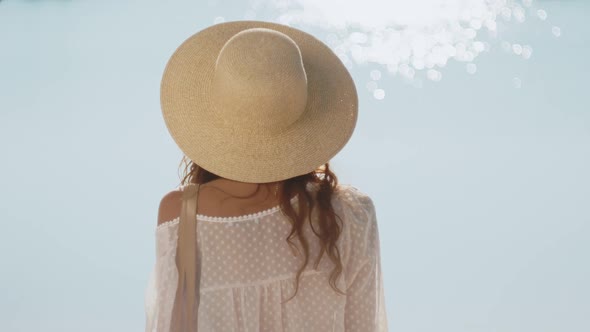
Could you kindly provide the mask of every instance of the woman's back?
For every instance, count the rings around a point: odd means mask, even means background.
[[[332,201],[336,214],[342,218],[343,224],[342,233],[337,244],[343,265],[343,273],[336,283],[338,289],[348,292],[347,296],[336,293],[330,286],[328,280],[334,266],[325,253],[316,270],[313,264],[320,252],[320,243],[307,222],[304,228],[304,234],[309,241],[309,262],[302,274],[297,296],[283,304],[295,291],[295,276],[302,263],[302,256],[285,241],[292,227],[288,218],[282,214],[278,206],[238,217],[214,217],[199,213],[197,217],[197,237],[200,302],[198,316],[198,331],[387,331],[379,252],[379,237],[374,207],[371,198],[351,185],[339,185],[334,193]],[[169,324],[178,278],[175,262],[178,224],[178,217],[158,225],[156,232],[156,262],[154,274],[146,293],[147,332],[169,331]],[[299,203],[297,197],[292,197],[291,202],[295,208]]]
[[[387,330],[380,265],[378,233],[374,207],[370,197],[350,186],[332,187],[338,178],[329,168],[329,162],[348,142],[356,126],[358,115],[358,95],[351,75],[336,53],[326,44],[307,32],[282,24],[259,21],[236,21],[213,25],[192,35],[178,47],[167,63],[161,82],[160,102],[166,127],[188,162],[181,183],[200,182],[206,186],[213,179],[231,180],[236,189],[261,184],[268,188],[274,184],[284,183],[283,190],[274,192],[284,211],[263,199],[256,209],[250,203],[221,208],[221,200],[205,201],[203,209],[212,213],[223,213],[226,217],[208,217],[198,210],[196,218],[194,194],[201,185],[182,187],[182,193],[173,192],[162,199],[178,205],[168,216],[162,208],[158,216],[156,277],[147,298],[148,331],[170,332],[171,311],[174,327],[203,331],[354,331],[371,332]],[[307,212],[309,191],[303,192],[303,185],[312,183],[320,188],[311,214]],[[292,193],[298,193],[291,203],[300,205],[299,214],[289,204]],[[238,217],[228,217],[239,211],[255,211]],[[182,219],[179,223],[177,211],[182,211]],[[292,247],[306,248],[298,252]]]

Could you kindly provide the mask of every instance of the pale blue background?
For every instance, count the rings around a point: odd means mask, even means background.
[[[590,109],[588,99],[588,60],[590,56],[590,3],[583,1],[543,2],[551,23],[531,20],[504,33],[509,39],[526,41],[534,47],[533,57],[528,62],[502,52],[498,45],[478,58],[476,75],[465,74],[464,65],[451,61],[443,71],[443,80],[415,88],[394,77],[383,77],[386,99],[375,101],[364,86],[371,66],[351,69],[359,87],[360,113],[356,134],[332,163],[341,182],[353,184],[373,197],[378,213],[388,314],[392,331],[408,332],[519,331],[590,331],[590,203]],[[174,48],[191,34],[213,23],[216,15],[231,20],[243,19],[246,2],[162,1],[11,1],[0,2],[0,223],[0,331],[142,331],[144,327],[143,297],[149,271],[154,263],[154,231],[160,198],[178,184],[177,168],[182,155],[167,132],[159,108],[159,82],[164,65]],[[551,33],[551,25],[561,26],[562,36],[556,39]],[[523,88],[514,89],[511,78],[520,76]]]

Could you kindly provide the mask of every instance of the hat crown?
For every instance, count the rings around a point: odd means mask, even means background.
[[[212,94],[215,116],[222,125],[249,131],[253,134],[273,134],[283,131],[297,120],[304,113],[307,103],[307,78],[299,46],[287,35],[275,30],[264,28],[252,28],[241,31],[228,40],[220,51],[216,62],[212,85]]]

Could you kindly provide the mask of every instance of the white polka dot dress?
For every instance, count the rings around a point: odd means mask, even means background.
[[[309,261],[301,277],[297,295],[285,303],[294,294],[296,273],[302,262],[302,254],[298,254],[286,241],[291,228],[288,218],[282,214],[278,206],[258,213],[236,217],[213,217],[197,214],[197,239],[198,261],[201,278],[199,287],[198,332],[278,332],[338,332],[342,331],[375,332],[388,332],[381,267],[378,227],[374,205],[371,198],[353,186],[340,184],[334,194],[332,201],[335,212],[343,219],[342,233],[337,243],[343,263],[343,271],[337,282],[338,288],[349,295],[337,294],[329,284],[329,275],[334,266],[325,252],[316,270],[313,265],[320,250],[319,242],[308,223],[303,227],[310,246]],[[146,332],[170,332],[170,320],[178,278],[175,262],[178,222],[178,218],[159,225],[156,230],[156,261],[146,292],[145,304],[146,316]],[[299,201],[294,197],[291,202],[295,208]],[[298,241],[293,240],[298,249],[302,250]],[[311,217],[317,218],[315,210]]]

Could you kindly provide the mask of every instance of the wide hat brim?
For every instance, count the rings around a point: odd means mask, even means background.
[[[214,25],[196,33],[179,46],[167,63],[161,83],[161,107],[166,126],[174,141],[187,157],[204,169],[228,179],[242,182],[265,183],[283,180],[310,172],[329,161],[344,147],[351,137],[357,122],[358,108],[358,96],[352,77],[335,53],[325,44],[306,32],[281,24],[259,21],[234,21]],[[307,104],[302,116],[284,131],[270,136],[245,135],[234,129],[221,126],[214,120],[211,94],[212,80],[218,55],[225,43],[237,33],[250,28],[268,28],[284,33],[296,42],[300,50],[307,78],[308,90]]]

